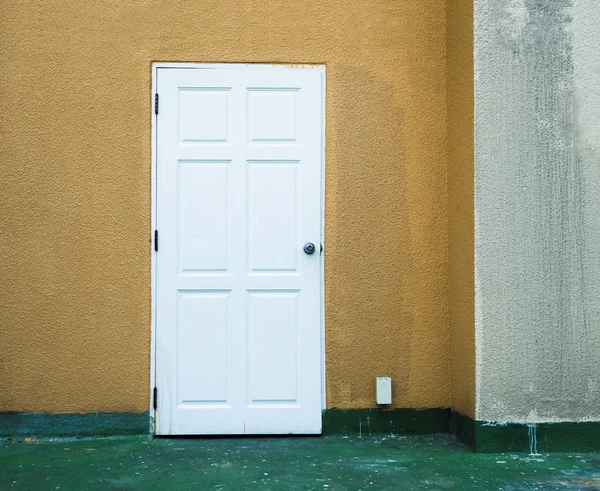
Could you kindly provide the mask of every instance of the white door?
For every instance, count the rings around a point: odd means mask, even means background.
[[[158,68],[156,84],[160,104],[157,117],[156,226],[159,235],[156,256],[156,434],[317,434],[321,432],[320,226],[321,207],[322,111],[322,69],[269,69],[249,66],[245,68]],[[306,243],[314,244],[315,252],[309,255],[303,250]]]

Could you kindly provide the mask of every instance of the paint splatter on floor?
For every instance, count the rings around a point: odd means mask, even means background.
[[[474,454],[447,434],[389,438],[325,437],[243,438],[189,438],[155,439],[148,437],[134,437],[91,439],[54,439],[0,440],[0,489],[135,489],[270,490],[398,490],[419,489],[538,490],[552,489],[567,490],[600,490],[600,454],[556,454],[531,456],[511,454]]]

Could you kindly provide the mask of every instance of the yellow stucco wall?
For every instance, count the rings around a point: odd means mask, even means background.
[[[475,418],[475,367],[474,280],[474,152],[473,31],[473,0],[447,0],[447,83],[448,105],[448,202],[449,238],[448,243],[449,265],[449,304],[451,383],[451,407],[471,417]]]
[[[321,63],[327,66],[326,245],[326,321],[327,399],[328,407],[355,408],[375,406],[374,376],[393,376],[395,407],[446,407],[450,405],[448,315],[446,160],[445,2],[437,0],[337,1],[326,0],[96,1],[43,1],[3,0],[0,4],[0,133],[0,226],[3,234],[0,243],[0,411],[146,411],[149,403],[150,324],[150,189],[151,63],[155,61]]]

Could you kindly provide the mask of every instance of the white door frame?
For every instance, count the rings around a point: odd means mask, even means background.
[[[156,273],[157,259],[154,247],[154,232],[156,228],[157,204],[157,118],[154,108],[154,96],[156,89],[158,70],[170,68],[177,69],[246,69],[250,67],[253,69],[270,70],[311,69],[321,71],[322,97],[321,175],[320,241],[324,248],[324,218],[325,194],[325,65],[314,65],[296,64],[284,65],[262,64],[247,64],[189,63],[152,63],[152,88],[150,96],[150,102],[152,122],[151,127],[151,228],[149,232],[150,236],[151,272],[151,336],[149,404],[150,420],[150,432],[155,435],[154,388],[156,384],[156,303],[157,294]],[[322,410],[326,408],[325,335],[324,286],[324,254],[320,254],[320,317],[321,383],[321,402]]]

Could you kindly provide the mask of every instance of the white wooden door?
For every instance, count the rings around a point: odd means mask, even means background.
[[[157,116],[156,225],[159,234],[156,255],[156,376],[157,395],[156,434],[317,434],[321,432],[320,226],[321,207],[322,111],[322,69],[268,69],[250,66],[246,68],[158,68],[156,84],[160,108]],[[312,254],[304,253],[303,246],[312,242],[317,250]]]

